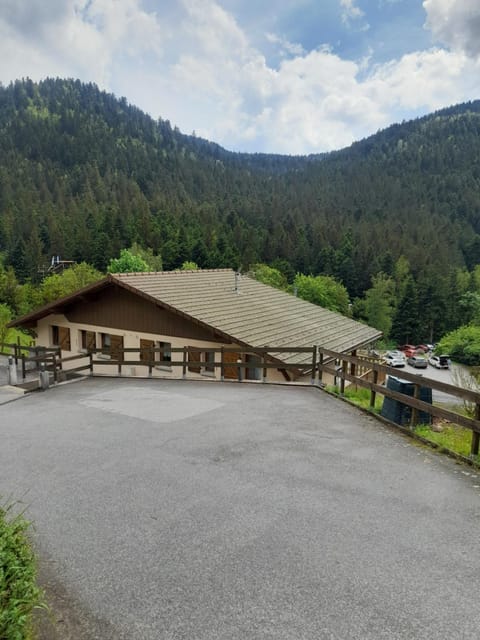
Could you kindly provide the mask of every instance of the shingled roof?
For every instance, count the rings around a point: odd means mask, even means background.
[[[60,300],[55,301],[12,322],[11,326],[32,326],[33,322],[51,313],[57,313],[77,300],[87,301],[90,293],[98,295],[101,289],[115,284],[147,299],[153,303],[189,318],[235,343],[255,347],[310,347],[316,345],[338,352],[348,352],[374,341],[383,335],[378,330],[259,282],[247,276],[238,274],[230,269],[175,271],[110,274],[105,278]],[[285,362],[297,362],[304,360],[297,354],[288,354],[275,351],[272,355]]]
[[[259,282],[245,275],[236,274],[232,269],[177,271],[150,273],[113,274],[112,278],[133,291],[139,291],[198,321],[213,328],[237,342],[256,347],[271,346],[310,347],[315,344],[334,351],[347,352],[378,339],[382,334],[378,330]],[[283,358],[276,354],[283,361],[300,361],[297,354],[284,354]]]

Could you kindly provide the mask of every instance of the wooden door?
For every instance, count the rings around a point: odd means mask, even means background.
[[[195,364],[188,364],[188,370],[196,373],[200,373],[201,369],[200,363],[201,357],[201,351],[194,348],[188,347],[188,361]],[[196,365],[197,361],[200,364]]]
[[[239,353],[223,352],[224,368],[224,375],[225,379],[238,379],[238,371],[237,360],[242,358]],[[242,370],[242,378],[243,376],[243,368]]]
[[[96,336],[95,332],[91,331],[86,331],[85,334],[85,347],[88,351],[95,350],[96,346]]]
[[[62,350],[71,351],[70,333],[70,329],[65,327],[59,326],[58,329],[58,335],[59,345]]]
[[[110,335],[110,354],[112,359],[123,360],[123,353],[122,351],[124,343],[123,342],[123,336],[115,335]]]
[[[140,339],[140,361],[147,364],[154,359],[154,355],[153,351],[154,345],[154,341],[146,339]]]

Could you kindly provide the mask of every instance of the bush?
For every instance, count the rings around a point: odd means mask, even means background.
[[[468,365],[480,365],[480,326],[472,325],[465,325],[449,333],[442,338],[436,348],[436,353],[442,353],[449,354],[452,359],[458,362]]]
[[[11,516],[11,507],[4,508],[0,507],[0,639],[5,640],[29,640],[33,639],[32,615],[34,608],[42,606],[42,593],[36,584],[36,562],[26,534],[29,524],[22,516]]]

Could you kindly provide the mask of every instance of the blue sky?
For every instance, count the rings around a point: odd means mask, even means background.
[[[233,150],[301,154],[339,149],[390,124],[460,102],[480,98],[480,0],[0,0],[0,83],[27,76],[35,80],[48,76],[73,77],[95,82],[102,88],[124,97],[156,118],[168,119],[183,131],[203,136]]]

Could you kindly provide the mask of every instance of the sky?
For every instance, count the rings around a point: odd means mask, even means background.
[[[167,119],[185,133],[204,137],[234,151],[298,154],[317,153],[342,148],[391,124],[429,113],[445,106],[480,98],[480,0],[0,0],[0,83],[5,85],[18,78],[70,77],[94,83],[137,106],[155,118]]]

